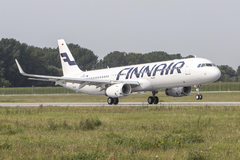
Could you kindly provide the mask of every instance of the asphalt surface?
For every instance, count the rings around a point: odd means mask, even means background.
[[[200,101],[196,102],[159,102],[158,104],[154,104],[150,105],[148,103],[144,102],[121,102],[117,105],[109,105],[106,103],[0,103],[0,106],[3,107],[31,107],[48,106],[60,106],[64,107],[67,106],[72,107],[77,106],[81,107],[94,106],[148,106],[146,105],[151,106],[207,106],[240,106],[240,102],[203,102]]]

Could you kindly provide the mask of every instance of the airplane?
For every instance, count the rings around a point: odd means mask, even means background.
[[[181,97],[190,95],[193,85],[197,91],[196,99],[201,101],[203,97],[200,93],[200,89],[201,85],[213,82],[219,79],[221,75],[221,73],[217,66],[209,60],[204,58],[196,58],[179,59],[142,64],[118,67],[95,70],[87,71],[83,71],[78,67],[67,45],[63,39],[59,39],[58,43],[61,62],[63,72],[63,76],[59,77],[55,76],[37,75],[25,73],[16,59],[15,60],[20,73],[25,76],[30,77],[29,79],[31,80],[50,81],[55,82],[55,85],[59,85],[77,92],[95,95],[107,95],[107,103],[110,105],[117,105],[119,102],[119,97],[127,96],[133,92],[151,91],[153,96],[149,96],[147,100],[148,104],[158,104],[159,99],[156,95],[160,89],[165,89],[166,96]]]

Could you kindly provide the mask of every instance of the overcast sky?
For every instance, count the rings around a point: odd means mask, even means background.
[[[0,1],[0,2],[0,34],[1,38],[13,38],[23,43],[40,47],[57,47],[57,39],[65,39],[66,43],[71,43],[78,44],[82,47],[90,49],[100,58],[102,58],[112,51],[119,51],[141,53],[146,53],[154,51],[164,51],[170,54],[174,54],[179,53],[183,56],[192,55],[209,59],[219,65],[228,65],[232,67],[236,70],[240,63],[240,0],[67,0],[43,0],[39,1],[29,0],[14,0]]]

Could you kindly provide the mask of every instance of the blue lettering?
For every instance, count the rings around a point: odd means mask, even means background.
[[[177,63],[173,66],[171,71],[170,74],[173,74],[174,70],[176,69],[178,73],[181,73],[181,70],[180,69],[184,66],[185,62],[183,61],[181,61]],[[177,67],[175,67],[179,64],[181,64],[181,66]]]
[[[156,67],[154,71],[152,76],[156,76],[156,72],[158,71],[162,71],[160,73],[160,75],[163,75],[164,71],[164,70],[167,66],[165,63],[163,64],[161,64]],[[164,66],[162,68],[158,69],[160,66]]]
[[[68,63],[70,66],[75,65],[77,65],[75,61],[70,61],[69,57],[68,57],[67,53],[61,53],[61,55],[60,53],[61,57],[65,57],[66,58],[62,60],[65,62],[69,62]]]
[[[122,71],[127,70],[130,68],[125,68],[121,70],[118,74],[116,78],[116,80],[119,80],[120,76],[122,72]]]
[[[131,72],[134,67],[132,67],[128,72],[125,79],[128,79],[129,77],[130,72]]]
[[[171,67],[174,63],[174,62],[170,64],[166,70],[165,75],[167,75]]]
[[[163,75],[165,70],[165,75],[168,75],[170,71],[170,74],[173,74],[175,70],[180,74],[181,73],[181,69],[185,64],[185,62],[183,61],[181,61],[174,64],[174,62],[173,62],[168,65],[166,63],[160,64],[159,65],[155,64],[151,69],[150,71],[149,66],[142,66],[142,67],[139,72],[138,67],[131,67],[122,69],[117,75],[116,80],[119,80],[121,75],[126,75],[125,79],[132,79],[133,74],[135,74],[136,78],[139,78],[141,74],[141,77],[143,77],[145,73],[146,73],[149,78],[152,74],[152,76],[156,76],[156,73],[159,72],[160,72],[160,75]],[[63,60],[68,63],[69,59],[67,55],[65,56],[61,56],[63,57],[67,57],[67,58]],[[128,70],[127,73],[121,73],[126,70]]]
[[[138,76],[142,73],[141,72],[145,66],[144,65],[138,73],[138,67],[134,68],[134,69],[131,74],[130,78],[132,78],[133,72],[138,79],[140,77]]]
[[[149,77],[150,77],[153,70],[156,65],[156,63],[152,68],[150,72],[149,70],[149,66],[145,67],[145,68],[142,73],[142,77],[141,75],[142,78],[145,72],[146,72],[148,76]]]

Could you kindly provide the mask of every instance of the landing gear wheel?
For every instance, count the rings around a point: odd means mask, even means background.
[[[199,100],[199,95],[196,95],[196,100]]]
[[[118,98],[113,98],[113,104],[116,105],[118,104],[119,100]]]
[[[203,96],[200,94],[198,95],[196,95],[196,100],[202,100]]]
[[[155,96],[153,99],[154,99],[154,103],[153,101],[154,104],[158,104],[159,100],[159,98]]]
[[[151,96],[149,97],[148,98],[148,103],[151,104],[154,102],[154,98]]]
[[[107,100],[108,104],[111,105],[112,105],[114,101],[113,98],[109,97]]]

